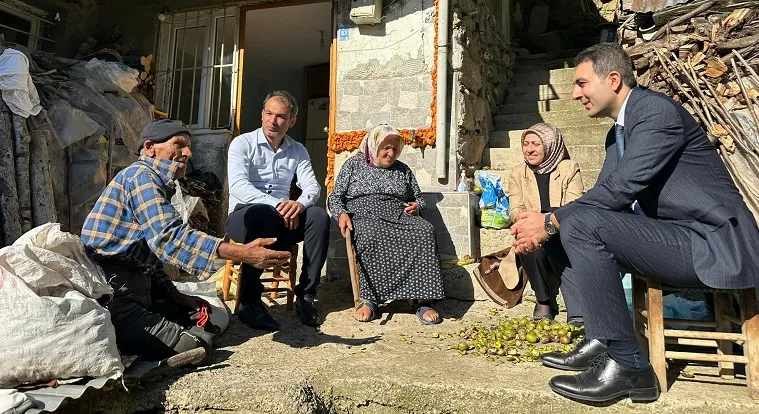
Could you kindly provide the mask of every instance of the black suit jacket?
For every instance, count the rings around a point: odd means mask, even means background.
[[[605,161],[595,186],[573,203],[559,209],[555,213],[559,221],[574,208],[585,205],[615,211],[627,211],[634,200],[638,201],[646,216],[690,228],[692,257],[695,271],[701,281],[714,288],[744,288],[757,286],[759,281],[759,228],[718,154],[695,119],[679,104],[665,95],[637,87],[632,89],[625,111],[625,151],[621,161],[617,161],[615,131],[613,126],[607,135]]]

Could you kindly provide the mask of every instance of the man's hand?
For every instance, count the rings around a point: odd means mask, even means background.
[[[518,217],[517,222],[511,226],[511,231],[515,238],[513,245],[517,254],[526,254],[537,250],[550,237],[545,228],[545,216],[538,212],[529,211],[521,213]]]
[[[410,202],[406,203],[407,206],[404,210],[405,214],[410,215],[419,215],[420,209],[420,205],[416,202]]]
[[[171,292],[171,297],[172,301],[180,305],[185,307],[190,308],[196,311],[200,311],[203,306],[207,307],[209,313],[213,312],[211,306],[206,300],[201,298],[197,296],[192,296],[184,294],[175,290]]]
[[[288,252],[277,251],[266,248],[266,246],[271,246],[276,242],[277,238],[259,238],[242,246],[244,250],[242,261],[259,269],[264,269],[283,264],[288,261],[290,257],[290,253]]]
[[[338,223],[338,225],[343,236],[343,237],[347,237],[347,230],[353,230],[353,227],[352,222],[348,214],[344,213],[339,216]]]
[[[288,200],[279,203],[276,208],[280,215],[282,216],[286,226],[288,229],[293,230],[298,227],[299,219],[299,215],[306,209],[300,202],[292,200]]]

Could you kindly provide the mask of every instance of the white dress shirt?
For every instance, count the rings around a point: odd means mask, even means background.
[[[297,186],[302,189],[302,195],[296,200],[307,208],[315,204],[319,198],[321,190],[313,171],[308,152],[303,145],[286,135],[280,148],[274,151],[269,144],[261,128],[254,131],[243,134],[235,138],[230,145],[228,157],[229,207],[228,213],[232,213],[238,204],[266,204],[275,207],[281,202],[290,199],[290,188],[293,177],[297,175]]]

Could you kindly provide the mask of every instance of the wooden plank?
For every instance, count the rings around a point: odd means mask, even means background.
[[[238,39],[238,57],[237,80],[235,112],[235,118],[233,128],[233,136],[235,137],[241,134],[242,99],[243,91],[244,59],[245,43],[246,13],[249,8],[241,7],[240,9]]]
[[[645,356],[649,357],[649,342],[645,332],[644,324],[647,318],[647,312],[645,309],[646,303],[645,305],[646,284],[644,280],[635,276],[632,276],[632,281],[633,309],[637,310],[633,316],[633,320],[637,339],[640,347]]]
[[[716,322],[710,321],[693,320],[683,319],[679,319],[665,318],[664,321],[665,324],[684,326],[690,326],[703,327],[716,328],[717,325]],[[646,319],[649,313],[644,309],[639,309],[638,312]]]
[[[666,358],[663,311],[663,297],[661,287],[661,282],[650,279],[648,281],[648,315],[649,337],[649,346],[650,352],[649,359],[658,379],[662,393],[668,391],[668,385],[666,371]]]
[[[730,341],[742,341],[746,339],[746,335],[735,333],[716,332],[696,331],[664,329],[664,337],[688,338],[699,339],[710,339]]]
[[[717,340],[702,340],[698,339],[676,338],[665,338],[665,344],[670,345],[696,346],[703,347],[718,348]],[[646,338],[648,338],[648,333],[644,327],[638,331],[638,335],[642,335]]]
[[[748,360],[745,356],[727,355],[705,354],[689,352],[667,351],[665,354],[666,358],[672,359],[709,362],[714,362],[725,361],[735,363],[746,364]]]

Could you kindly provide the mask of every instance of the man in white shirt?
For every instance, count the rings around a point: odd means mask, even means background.
[[[295,291],[297,297],[296,310],[303,323],[309,326],[320,326],[321,319],[314,305],[314,299],[328,251],[330,219],[325,210],[315,205],[320,195],[320,187],[315,177],[306,148],[285,133],[295,124],[298,108],[295,98],[287,91],[274,91],[265,98],[262,113],[262,128],[237,136],[231,143],[228,156],[229,202],[229,214],[226,225],[227,236],[236,242],[243,243],[260,238],[277,238],[272,250],[289,251],[292,244],[304,241],[302,273]],[[279,324],[270,314],[261,300],[263,286],[260,280],[262,270],[243,264],[243,276],[239,284],[240,304],[239,317],[242,322],[253,328],[273,331],[279,329]],[[290,189],[294,176],[302,193],[297,200],[290,200]]]

